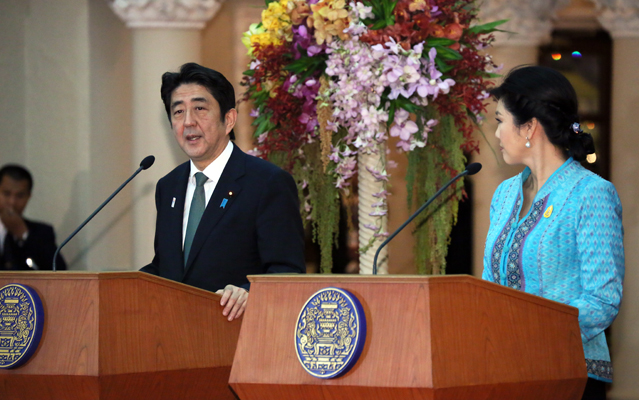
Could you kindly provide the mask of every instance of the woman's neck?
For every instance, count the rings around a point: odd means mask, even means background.
[[[561,150],[548,142],[545,146],[541,146],[534,152],[529,161],[525,163],[532,172],[524,184],[524,188],[528,190],[534,195],[540,190],[553,173],[563,165],[567,159]]]

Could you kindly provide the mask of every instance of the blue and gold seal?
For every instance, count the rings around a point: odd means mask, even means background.
[[[31,357],[37,348],[41,338],[44,324],[44,313],[41,300],[35,290],[25,285],[15,284],[10,284],[0,288],[0,368],[6,369],[19,367]]]
[[[363,349],[366,337],[366,320],[361,304],[355,296],[346,290],[338,288],[330,287],[321,290],[312,295],[302,308],[297,320],[295,332],[295,341],[297,356],[303,368],[312,376],[325,379],[338,377],[348,371],[357,361]]]

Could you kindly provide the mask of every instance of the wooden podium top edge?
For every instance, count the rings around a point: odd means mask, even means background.
[[[572,315],[578,316],[579,312],[577,308],[561,303],[530,294],[480,279],[470,275],[440,275],[436,276],[418,275],[380,275],[316,274],[266,274],[264,275],[249,275],[248,279],[252,283],[325,283],[329,285],[361,283],[372,284],[412,284],[443,285],[461,283],[474,285],[509,296],[544,306]]]
[[[145,272],[135,271],[113,271],[103,272],[81,271],[0,271],[0,279],[7,280],[103,280],[126,279],[136,279],[143,280],[193,294],[210,298],[219,299],[221,296],[212,292],[174,281],[156,276]]]

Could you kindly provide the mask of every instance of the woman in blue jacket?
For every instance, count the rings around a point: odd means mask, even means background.
[[[594,143],[591,135],[582,131],[579,123],[577,98],[574,89],[565,77],[553,69],[535,66],[517,67],[509,73],[501,85],[491,90],[491,94],[498,102],[496,113],[498,125],[496,134],[506,164],[522,164],[526,166],[523,172],[503,182],[497,189],[491,202],[490,225],[485,248],[483,279],[579,308],[579,321],[589,379],[583,399],[605,399],[605,382],[612,381],[612,367],[604,331],[615,319],[621,302],[624,265],[622,207],[614,185],[582,167],[580,163],[589,154],[594,153]]]

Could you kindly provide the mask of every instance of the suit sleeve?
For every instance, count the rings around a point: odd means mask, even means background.
[[[619,198],[613,185],[606,181],[589,186],[582,198],[578,225],[577,242],[580,263],[582,292],[579,297],[568,304],[579,309],[579,322],[583,341],[590,340],[605,329],[614,321],[620,306],[625,268],[623,241],[622,210]]]
[[[154,275],[159,276],[159,268],[158,245],[158,224],[160,205],[160,181],[156,185],[155,197],[156,209],[156,226],[154,238],[154,250],[155,254],[153,259],[151,263],[145,266],[140,269],[141,272],[146,272]]]
[[[290,174],[278,168],[268,179],[264,195],[260,199],[256,224],[257,232],[258,248],[263,269],[268,273],[305,273],[304,244],[304,234],[299,207],[298,192],[294,181]]]
[[[53,262],[53,257],[57,248],[54,231],[52,227],[48,225],[28,223],[29,232],[27,238],[18,250],[22,253],[20,259],[25,260],[30,257],[39,270],[52,270]],[[56,270],[66,270],[67,266],[62,256],[58,255],[56,266]]]

